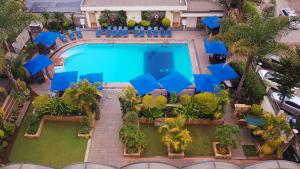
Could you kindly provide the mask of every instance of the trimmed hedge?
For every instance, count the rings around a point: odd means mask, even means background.
[[[246,77],[243,87],[243,98],[245,98],[245,100],[244,101],[250,104],[259,104],[262,100],[265,94],[266,89],[264,85],[261,82],[259,78],[255,72],[250,67],[250,69]],[[237,63],[232,64],[233,68],[238,72],[241,77],[243,73],[245,68],[245,63],[241,62]]]

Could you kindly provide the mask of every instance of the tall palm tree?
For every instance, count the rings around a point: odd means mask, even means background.
[[[282,44],[275,41],[281,34],[284,29],[288,27],[289,22],[287,18],[283,17],[269,17],[265,18],[261,16],[261,15],[257,9],[255,4],[246,1],[243,8],[245,13],[245,21],[241,22],[238,22],[232,18],[225,18],[222,24],[221,33],[214,38],[224,40],[229,49],[230,54],[229,61],[235,60],[237,58],[246,60],[246,65],[245,69],[238,86],[236,94],[239,99],[241,96],[241,90],[248,72],[251,64],[256,57],[261,57],[269,53],[280,53],[289,49],[289,48]]]
[[[63,101],[67,104],[72,104],[70,105],[78,106],[79,109],[84,112],[87,113],[91,127],[95,126],[94,125],[94,114],[95,108],[98,104],[98,100],[97,99],[101,94],[97,88],[99,84],[91,84],[86,80],[84,80],[74,85],[70,88],[66,90],[62,97]]]

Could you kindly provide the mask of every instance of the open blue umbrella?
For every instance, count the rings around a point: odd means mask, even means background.
[[[202,24],[203,24],[210,28],[211,29],[219,28],[220,26],[220,21],[221,21],[220,17],[214,16],[210,16],[212,17],[209,17],[202,19]]]
[[[31,75],[34,75],[45,68],[54,63],[45,55],[41,54],[40,54],[34,57],[29,61],[24,64],[24,67],[29,71]]]
[[[90,73],[92,74],[81,75],[79,78],[82,80],[87,80],[91,83],[93,84],[96,83],[101,83],[99,87],[97,88],[100,90],[104,89],[103,88],[103,84],[102,86],[103,80],[103,73]]]
[[[160,79],[159,82],[168,92],[173,93],[179,93],[183,90],[187,88],[192,83],[189,80],[180,73],[176,71],[176,72],[171,73]]]
[[[213,54],[227,55],[227,51],[228,53],[225,43],[223,41],[213,40],[214,41],[205,40],[204,43],[204,45],[206,53]]]
[[[130,82],[135,89],[136,89],[139,95],[144,95],[160,87],[156,79],[150,74],[146,74],[139,76],[131,80],[130,81]]]
[[[58,73],[54,74],[53,78],[51,82],[50,90],[53,91],[63,91],[70,87],[71,85],[72,84],[77,82],[78,72],[76,71],[72,72],[66,72]]]
[[[234,79],[238,77],[238,74],[236,72],[230,65],[226,64],[216,64],[208,66],[208,68],[213,74],[215,76],[221,81]]]
[[[49,47],[53,45],[58,37],[59,37],[59,33],[57,32],[42,32],[32,41],[36,43],[41,43]]]
[[[194,76],[194,80],[196,87],[196,91],[199,92],[217,92],[220,87],[220,80],[217,79],[214,75],[206,74],[195,74]]]

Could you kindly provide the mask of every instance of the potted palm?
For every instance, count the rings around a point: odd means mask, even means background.
[[[124,146],[124,150],[123,155],[127,157],[138,157],[140,156],[145,144],[145,136],[139,129],[137,125],[131,124],[126,124],[121,128],[119,132],[119,136]]]
[[[180,115],[176,118],[170,118],[165,121],[165,124],[160,127],[159,130],[160,133],[164,132],[164,135],[162,139],[163,144],[167,145],[168,155],[170,157],[183,158],[184,156],[184,152],[186,149],[189,143],[193,141],[190,135],[188,130],[183,128],[186,120],[185,116],[181,115]]]
[[[241,139],[240,136],[240,130],[237,126],[229,125],[221,125],[223,126],[219,126],[216,131],[216,138],[217,142],[213,142],[213,148],[215,155],[216,158],[231,158],[231,148],[236,148],[237,144],[239,144]]]

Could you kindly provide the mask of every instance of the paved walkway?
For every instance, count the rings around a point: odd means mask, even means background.
[[[88,154],[88,162],[94,162],[102,164],[118,165],[121,164],[123,148],[118,135],[119,129],[122,124],[122,117],[121,119],[122,114],[120,108],[120,104],[118,99],[121,93],[121,90],[114,89],[114,90],[103,90],[103,96],[101,100],[101,113],[100,120],[96,121],[92,137]]]

